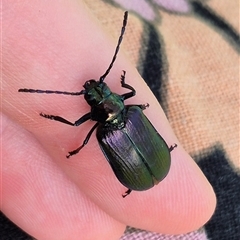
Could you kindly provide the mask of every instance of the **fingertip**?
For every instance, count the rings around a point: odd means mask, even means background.
[[[172,154],[173,156],[171,170],[169,175],[166,192],[167,197],[165,199],[166,205],[169,212],[165,211],[166,216],[165,220],[166,226],[163,233],[178,234],[187,233],[198,229],[204,225],[210,219],[214,212],[216,207],[216,196],[212,187],[200,169],[194,161],[179,144],[177,150]]]

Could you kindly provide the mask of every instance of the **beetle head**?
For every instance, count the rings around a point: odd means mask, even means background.
[[[82,86],[85,88],[85,92],[84,97],[90,106],[98,105],[112,93],[106,83],[94,80],[95,79],[91,79],[91,80],[86,81],[84,85]]]

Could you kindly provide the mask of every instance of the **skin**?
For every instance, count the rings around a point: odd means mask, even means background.
[[[89,111],[89,107],[82,96],[76,97],[57,95],[18,93],[19,88],[49,89],[54,90],[79,91],[86,80],[94,78],[98,80],[110,63],[117,41],[109,36],[81,1],[64,1],[52,0],[50,5],[46,0],[27,1],[4,0],[3,5],[2,79],[3,81],[1,94],[2,104],[2,156],[1,211],[21,228],[37,239],[78,239],[84,236],[84,239],[117,239],[122,235],[126,225],[162,233],[177,234],[196,230],[206,223],[214,212],[216,199],[212,188],[200,170],[175,137],[161,108],[135,69],[121,51],[106,81],[113,91],[121,94],[127,91],[120,88],[120,77],[122,70],[126,70],[126,82],[134,87],[137,92],[136,97],[129,99],[126,103],[149,103],[150,107],[143,111],[169,145],[177,142],[178,146],[171,154],[172,162],[170,172],[162,182],[148,191],[138,192],[134,191],[124,199],[120,196],[127,189],[118,182],[101,151],[94,134],[85,148],[78,154],[66,160],[67,152],[75,149],[81,144],[94,122],[89,121],[78,127],[73,127],[39,117],[40,112],[61,116],[73,122]],[[123,14],[117,17],[122,19]]]

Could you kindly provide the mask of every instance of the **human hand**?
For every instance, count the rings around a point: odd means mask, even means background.
[[[28,88],[73,91],[80,91],[85,81],[92,78],[97,79],[104,73],[111,60],[116,44],[102,29],[98,23],[89,13],[82,2],[76,1],[61,2],[54,0],[50,4],[46,1],[36,1],[32,4],[21,4],[9,0],[4,2],[3,43],[3,98],[2,108],[3,112],[2,131],[2,190],[3,194],[2,211],[14,222],[27,232],[38,239],[78,239],[82,236],[86,239],[118,239],[127,225],[158,232],[174,234],[192,231],[202,226],[212,215],[216,203],[215,196],[211,187],[195,163],[177,141],[161,108],[134,68],[121,51],[113,68],[105,81],[114,92],[121,93],[125,92],[120,87],[120,75],[123,69],[127,72],[127,82],[137,90],[136,97],[129,99],[127,103],[149,103],[150,107],[143,111],[169,145],[177,142],[179,147],[171,152],[172,162],[170,172],[162,182],[148,191],[140,192],[135,191],[124,199],[120,196],[127,189],[119,183],[102,153],[93,135],[86,147],[77,155],[67,160],[65,157],[67,152],[79,146],[93,124],[89,122],[76,128],[41,118],[38,113],[60,115],[74,121],[90,110],[83,97],[74,97],[59,95],[22,94],[17,92],[19,88]],[[121,27],[122,15],[119,15],[119,31]]]

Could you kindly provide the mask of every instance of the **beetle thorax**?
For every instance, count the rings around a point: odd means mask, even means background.
[[[124,105],[123,100],[121,96],[115,93],[112,93],[106,83],[98,81],[92,79],[92,80],[87,81],[84,85],[86,92],[84,96],[85,99],[91,107],[91,119],[95,121],[97,121],[104,124],[106,123],[116,125],[122,125],[123,121],[122,116],[122,114],[121,114],[124,109]]]
[[[92,106],[91,109],[91,119],[95,121],[97,121],[104,124],[106,123],[116,125],[121,124],[119,123],[123,122],[122,116],[122,112],[124,109],[124,104],[120,96],[114,93],[112,93],[106,98],[102,99],[102,101],[97,105]]]

